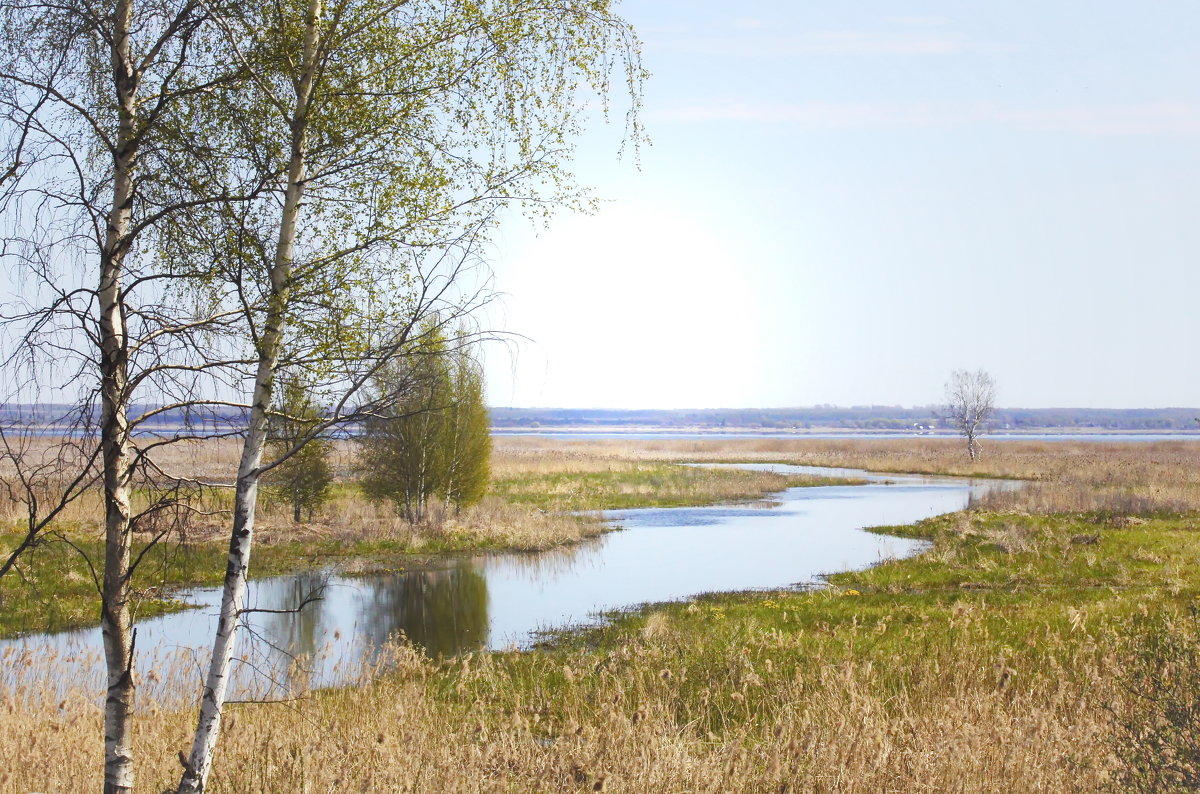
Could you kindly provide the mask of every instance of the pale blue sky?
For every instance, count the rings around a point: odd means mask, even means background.
[[[984,367],[995,376],[1003,406],[1200,406],[1195,348],[1200,337],[1200,65],[1200,6],[1192,2],[814,3],[628,0],[621,8],[643,36],[648,69],[644,119],[654,144],[642,150],[641,165],[615,159],[617,129],[599,130],[582,141],[577,175],[608,203],[595,217],[561,216],[536,236],[520,221],[505,227],[496,254],[496,285],[509,296],[491,324],[533,338],[513,357],[496,347],[489,352],[489,399],[498,406],[691,407],[935,403],[951,369]]]

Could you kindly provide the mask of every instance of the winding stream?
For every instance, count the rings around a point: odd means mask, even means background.
[[[252,582],[248,606],[265,610],[289,609],[313,594],[321,597],[294,614],[255,613],[247,616],[250,631],[241,635],[235,687],[246,696],[275,696],[302,680],[307,685],[334,685],[354,679],[388,639],[400,632],[435,656],[532,645],[541,630],[595,622],[603,612],[709,592],[819,585],[822,574],[866,567],[888,558],[912,555],[924,547],[921,541],[868,533],[862,527],[903,524],[966,507],[971,498],[991,489],[1013,487],[1015,483],[875,474],[854,470],[764,464],[741,467],[869,479],[868,485],[793,488],[770,497],[776,506],[764,503],[687,508],[654,508],[614,511],[604,514],[625,528],[571,547],[534,554],[491,554],[449,560],[440,567],[357,577],[314,571]],[[199,675],[211,640],[220,593],[219,588],[195,588],[180,595],[200,608],[138,622],[137,663],[142,670],[182,669]],[[58,684],[100,685],[100,631],[90,628],[0,641],[0,654],[28,649],[40,657],[54,658]]]

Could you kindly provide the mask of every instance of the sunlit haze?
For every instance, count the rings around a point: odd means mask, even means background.
[[[652,144],[619,160],[620,113],[581,141],[577,175],[605,204],[592,216],[561,214],[542,232],[519,218],[505,225],[495,250],[496,287],[508,296],[488,324],[529,338],[488,352],[489,401],[495,405],[582,407],[710,407],[933,403],[952,368],[986,368],[998,382],[998,403],[1013,406],[1145,407],[1200,404],[1192,365],[1200,318],[1195,310],[1200,242],[1200,56],[1194,45],[1200,7],[1179,0],[1138,6],[1110,2],[908,3],[899,17],[895,3],[726,3],[630,0],[622,7],[643,38],[650,71],[643,116]]]

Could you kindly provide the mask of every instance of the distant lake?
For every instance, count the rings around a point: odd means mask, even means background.
[[[660,440],[745,439],[921,439],[930,438],[953,439],[960,437],[949,433],[923,433],[879,431],[875,432],[769,432],[675,431],[635,432],[608,431],[598,432],[567,430],[532,430],[493,428],[492,435],[497,437],[516,436],[555,438]],[[983,441],[1051,441],[1120,442],[1200,441],[1200,433],[1114,433],[998,433],[982,436]]]

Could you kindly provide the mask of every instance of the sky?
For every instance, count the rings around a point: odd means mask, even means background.
[[[1200,405],[1195,349],[1200,327],[1200,130],[1200,5],[1188,0],[1135,4],[1101,1],[844,3],[683,0],[627,0],[619,8],[641,35],[648,80],[642,117],[652,143],[620,159],[620,114],[581,137],[574,172],[603,203],[594,215],[558,214],[545,230],[517,217],[504,222],[492,254],[496,288],[505,296],[484,323],[510,336],[486,350],[489,403],[533,407],[679,408],[936,404],[952,369],[986,369],[995,378],[1002,407],[1155,407]]]

